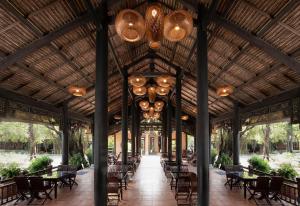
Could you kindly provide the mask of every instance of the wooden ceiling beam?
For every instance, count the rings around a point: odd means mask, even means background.
[[[263,51],[273,58],[288,66],[290,68],[294,70],[298,73],[300,74],[300,63],[294,58],[282,52],[277,48],[273,46],[257,36],[243,29],[239,26],[216,14],[213,18],[214,22],[217,23],[226,29],[236,34],[250,43]]]
[[[23,47],[18,49],[15,53],[10,54],[3,59],[0,63],[0,69],[4,69],[23,59],[23,58],[41,48],[47,45],[59,37],[89,22],[92,20],[91,16],[88,14],[83,14],[83,15],[72,21],[59,28],[54,31],[42,36],[41,38],[35,40],[31,43]],[[13,13],[13,15],[17,17],[17,16],[21,14],[14,14],[16,13],[12,10],[16,9],[10,4],[6,1],[1,1],[1,5],[8,6]]]

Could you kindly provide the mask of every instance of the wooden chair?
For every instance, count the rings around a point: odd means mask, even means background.
[[[271,179],[269,191],[271,194],[272,195],[270,199],[272,200],[272,199],[276,201],[278,201],[278,200],[282,203],[281,199],[279,197],[280,191],[281,193],[281,188],[283,184],[284,178],[280,176],[272,176]]]
[[[270,177],[263,176],[259,176],[261,177],[258,177],[255,185],[254,186],[250,185],[250,190],[253,190],[250,197],[249,196],[249,200],[254,199],[255,203],[258,204],[255,197],[258,194],[260,194],[259,200],[265,199],[266,200],[268,204],[272,204],[270,202],[269,195]]]
[[[190,195],[190,177],[188,176],[184,176],[180,177],[179,175],[177,182],[175,194],[175,199],[177,200],[181,199],[188,200],[188,199]]]
[[[40,193],[41,193],[45,196],[43,201],[42,204],[43,205],[47,199],[52,200],[52,199],[50,196],[51,193],[53,189],[53,186],[50,184],[45,184],[45,183],[42,177],[35,176],[33,177],[29,177],[30,187],[31,194],[31,198],[28,204],[29,204],[35,199],[40,199],[39,194]]]
[[[16,184],[17,188],[17,192],[19,197],[18,198],[14,204],[16,204],[21,200],[28,200],[30,195],[30,187],[29,182],[27,177],[23,176],[16,176],[18,177],[14,177],[14,180]]]
[[[107,184],[107,188],[108,198],[110,199],[112,197],[117,197],[118,202],[120,200],[121,190],[122,189],[120,185],[120,181],[116,176],[110,175],[109,177],[108,175]]]

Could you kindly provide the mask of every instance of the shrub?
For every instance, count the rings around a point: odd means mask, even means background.
[[[79,153],[76,153],[78,154],[74,154],[73,157],[72,155],[69,161],[70,165],[78,167],[76,168],[78,169],[82,169],[82,164],[85,168],[86,166],[87,168],[88,164],[85,158]]]
[[[28,169],[30,173],[37,172],[37,171],[46,169],[52,162],[53,161],[50,157],[46,156],[40,156],[42,157],[38,157],[32,160],[30,165]]]
[[[271,167],[270,167],[268,162],[262,158],[258,156],[252,156],[248,161],[251,166],[252,166],[254,170],[255,169],[262,172],[269,173],[271,171]]]
[[[217,154],[217,150],[214,148],[212,148],[211,151],[211,157],[210,155],[211,161],[210,159],[211,163],[211,164],[215,164],[214,163],[216,160]]]
[[[290,163],[283,163],[279,166],[281,167],[277,170],[278,175],[279,175],[285,178],[289,179],[294,180],[298,174],[297,172]]]
[[[93,162],[93,158],[92,149],[90,148],[89,147],[86,151],[86,155],[90,164],[94,163]]]
[[[229,155],[227,154],[223,154],[220,156],[219,157],[215,163],[216,168],[217,167],[220,167],[221,169],[225,169],[225,166],[230,165],[234,164],[233,163],[233,162]]]
[[[21,174],[21,169],[17,163],[9,163],[11,164],[1,166],[0,171],[0,176],[5,179],[11,178],[17,176]]]

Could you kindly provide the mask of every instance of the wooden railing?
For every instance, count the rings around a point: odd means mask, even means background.
[[[300,205],[298,200],[300,195],[300,190],[297,189],[300,188],[300,178],[298,179],[297,177],[297,181],[290,180],[285,178],[282,186],[280,196],[279,194],[280,199],[284,201],[293,205],[299,206]],[[271,176],[273,174],[267,173],[253,169],[253,172],[258,175]],[[248,170],[247,166],[246,168],[245,166],[244,169]]]
[[[13,178],[9,179],[5,179],[7,180],[0,181],[0,205],[2,205],[12,201],[18,198],[17,191],[17,187],[13,179]],[[45,174],[49,171],[46,169],[35,172],[27,174],[26,176],[41,175]],[[53,166],[52,171],[58,168]]]

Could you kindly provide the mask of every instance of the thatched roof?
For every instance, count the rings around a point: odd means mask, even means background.
[[[1,37],[0,50],[0,87],[54,105],[70,99],[69,108],[72,112],[80,113],[87,116],[94,112],[95,54],[95,36],[96,26],[86,0],[2,0],[0,6],[0,33]],[[300,0],[221,0],[217,2],[216,11],[211,20],[208,27],[209,99],[209,109],[211,113],[217,116],[231,111],[235,100],[245,105],[260,101],[268,97],[294,89],[300,86]],[[128,73],[139,71],[149,71],[149,64],[154,65],[154,71],[169,72],[175,74],[176,69],[181,69],[185,72],[182,84],[182,103],[183,111],[195,116],[196,100],[196,26],[189,38],[177,43],[172,43],[164,39],[162,43],[162,47],[153,54],[145,40],[131,44],[122,41],[116,32],[112,21],[109,28],[109,112],[113,114],[121,110],[122,78],[119,71],[128,67]],[[121,1],[109,0],[109,16],[114,17],[122,8],[133,8],[143,14],[147,6],[147,1],[135,0]],[[161,0],[161,4],[167,14],[171,9],[184,8],[189,9],[197,19],[195,1]],[[87,96],[74,98],[68,93],[67,88],[74,83],[88,88]],[[220,97],[216,95],[215,89],[224,83],[234,86],[234,93],[229,97]],[[200,1],[209,9],[212,4],[212,0]],[[92,0],[92,5],[96,10],[100,5],[100,1]],[[175,97],[175,93],[172,100],[175,106]]]

